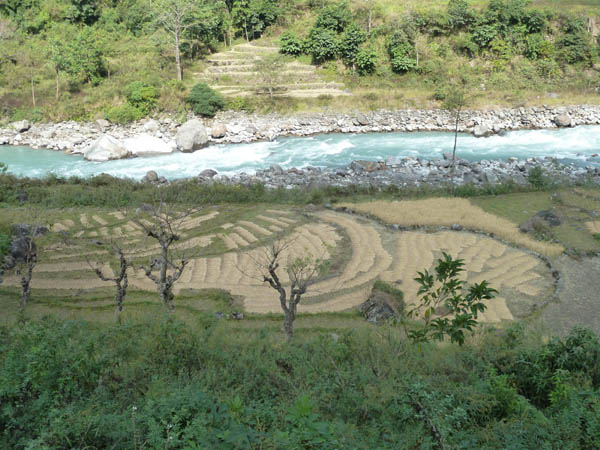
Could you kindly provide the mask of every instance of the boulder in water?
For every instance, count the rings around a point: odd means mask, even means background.
[[[157,173],[155,171],[151,170],[152,171],[148,171],[141,181],[144,183],[153,183],[157,182],[159,178]]]
[[[205,147],[208,143],[208,137],[206,129],[203,123],[197,119],[192,119],[180,127],[177,133],[176,138],[177,146],[181,152],[190,153]]]
[[[175,145],[172,143],[167,143],[157,137],[144,133],[124,140],[123,145],[132,155],[139,156],[162,154],[169,154],[175,152]]]
[[[204,169],[199,175],[200,177],[207,178],[212,178],[216,176],[218,172],[213,169]]]
[[[120,141],[109,135],[103,135],[91,144],[84,152],[84,158],[89,161],[102,162],[112,160],[125,158],[129,156],[129,152]]]
[[[474,127],[473,131],[473,135],[478,138],[491,136],[493,134],[492,130],[488,127],[484,125],[478,125]]]

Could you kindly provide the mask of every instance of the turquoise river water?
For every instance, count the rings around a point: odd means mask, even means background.
[[[51,173],[61,176],[74,176],[87,177],[102,173],[107,173],[117,177],[142,178],[148,170],[154,170],[169,179],[192,177],[209,168],[215,169],[221,174],[231,175],[240,172],[252,173],[257,170],[267,168],[272,164],[280,164],[283,168],[312,166],[325,167],[342,167],[354,160],[385,160],[390,157],[402,158],[408,156],[429,159],[441,158],[444,152],[451,152],[453,143],[453,133],[416,132],[411,133],[332,134],[307,137],[280,138],[275,141],[228,145],[214,145],[191,154],[175,153],[168,155],[128,159],[101,163],[87,162],[79,155],[70,155],[50,150],[36,150],[25,147],[0,146],[0,162],[7,164],[10,172],[20,176],[41,177]],[[584,126],[570,129],[513,131],[501,136],[479,139],[463,134],[459,135],[457,155],[461,158],[473,161],[480,160],[504,160],[510,157],[555,157],[561,162],[582,165],[600,166],[600,158],[594,155],[600,154],[600,126]]]

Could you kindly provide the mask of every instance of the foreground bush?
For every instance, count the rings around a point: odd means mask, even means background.
[[[587,331],[575,330],[570,336],[543,344],[517,324],[501,333],[491,330],[481,335],[478,345],[416,347],[400,339],[394,328],[373,331],[340,331],[337,340],[328,335],[310,337],[300,332],[295,344],[281,347],[277,328],[241,329],[206,317],[194,328],[171,319],[109,327],[80,322],[45,320],[9,329],[0,327],[0,448],[283,448],[349,449],[354,448],[562,448],[595,449],[600,447],[600,397],[597,376],[598,337]]]

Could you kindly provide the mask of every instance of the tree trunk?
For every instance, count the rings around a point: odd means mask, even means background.
[[[373,4],[373,0],[370,0],[369,8],[368,25],[368,31],[370,34],[372,27],[372,18]]]
[[[453,151],[452,155],[451,178],[452,193],[454,193],[454,180],[456,164],[456,154],[457,142],[459,123],[460,119],[461,107],[459,107],[456,114],[455,135]]]
[[[56,101],[60,100],[59,99],[59,71],[57,67],[56,72]]]
[[[31,86],[32,100],[33,108],[36,108],[36,101],[35,92],[34,81],[33,72],[31,75]]]
[[[177,71],[177,79],[178,81],[182,81],[182,72],[180,54],[180,47],[179,49],[180,41],[179,33],[178,30],[175,34],[175,55]]]
[[[284,325],[284,331],[286,335],[286,339],[289,343],[293,338],[293,323],[295,318],[290,310],[285,314]]]
[[[22,276],[21,281],[21,285],[22,289],[20,303],[20,314],[22,318],[24,316],[25,308],[27,304],[31,294],[31,288],[30,284],[31,282],[33,269],[33,265],[28,264],[26,273]]]
[[[246,38],[248,43],[250,42],[249,39],[248,31],[247,28],[247,24],[245,20],[244,22],[244,29]]]

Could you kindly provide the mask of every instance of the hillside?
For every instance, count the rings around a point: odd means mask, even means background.
[[[86,0],[32,1],[9,0],[0,4],[0,113],[5,122],[24,118],[55,121],[106,118],[119,123],[156,113],[185,114],[187,95],[194,84],[206,81],[225,96],[224,108],[262,112],[280,112],[393,108],[430,108],[442,105],[456,86],[468,93],[467,104],[472,107],[597,103],[599,78],[597,68],[600,4],[596,1],[547,1],[505,0],[477,1],[449,0],[395,2],[386,0],[340,2],[304,0],[270,1],[139,0],[119,1]],[[165,11],[174,4],[184,12],[178,27]],[[277,47],[288,56],[281,62],[273,62]],[[246,53],[257,53],[251,62]]]

